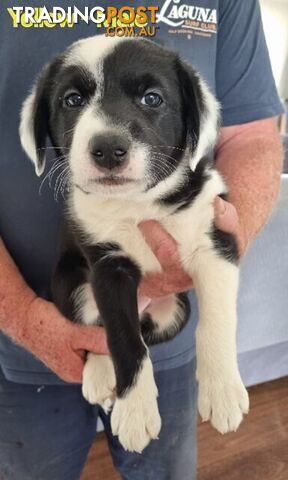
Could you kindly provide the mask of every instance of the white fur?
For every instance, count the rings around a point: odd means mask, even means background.
[[[26,99],[23,105],[21,113],[20,127],[19,130],[21,141],[22,146],[28,157],[30,158],[34,165],[37,176],[41,176],[44,170],[45,166],[45,160],[40,168],[38,161],[35,142],[34,136],[33,121],[33,111],[36,91],[36,87],[34,87],[30,94]]]
[[[115,397],[116,381],[114,369],[110,355],[97,355],[92,353],[88,353],[86,362],[83,370],[82,391],[84,397],[90,404],[98,404],[108,413],[114,402]]]
[[[200,160],[212,150],[216,142],[218,134],[218,125],[219,121],[220,105],[217,101],[215,97],[210,91],[208,87],[201,77],[199,76],[199,81],[204,99],[205,110],[204,111],[200,118],[200,134],[197,146],[195,151],[190,161],[190,166],[193,171],[195,170]]]
[[[99,321],[99,313],[90,282],[77,287],[73,293],[73,300],[75,311],[75,318],[80,321],[86,325],[96,325]]]
[[[108,242],[112,239],[121,246],[122,250],[126,255],[131,256],[141,269],[143,274],[154,272],[161,272],[161,267],[157,259],[145,241],[137,226],[143,218],[145,206],[141,204],[137,205],[126,200],[114,200],[100,199],[93,195],[85,195],[80,189],[75,189],[71,198],[72,202],[71,211],[76,217],[87,233],[98,242]],[[150,218],[147,210],[147,219]]]
[[[200,319],[196,335],[197,357],[197,377],[199,384],[199,393],[198,404],[200,415],[204,421],[211,420],[212,425],[222,434],[227,432],[236,430],[241,422],[244,414],[249,411],[249,401],[247,392],[241,380],[237,365],[236,336],[237,315],[236,310],[238,283],[238,267],[222,259],[212,250],[200,251],[193,260],[191,272],[195,286],[198,298]]]
[[[122,41],[126,39],[118,36],[112,37],[108,37],[104,35],[93,36],[80,40],[74,43],[69,51],[69,53],[66,58],[65,64],[70,65],[81,64],[85,66],[85,68],[90,68],[90,71],[94,74],[96,65],[101,64],[105,56],[112,52],[117,45]]]
[[[199,384],[199,411],[204,421],[210,419],[214,427],[222,433],[237,429],[242,419],[244,413],[248,412],[249,406],[248,395],[241,380],[237,364],[236,339],[236,329],[237,319],[236,308],[239,270],[237,266],[230,263],[219,256],[206,232],[208,232],[214,215],[212,206],[213,198],[224,189],[222,179],[217,172],[213,171],[212,177],[190,208],[164,221],[164,226],[178,241],[180,257],[184,269],[193,279],[198,299],[200,319],[196,337],[197,357],[197,376]]]
[[[154,379],[151,360],[148,356],[143,363],[134,385],[129,390],[123,398],[117,398],[112,411],[111,420],[111,425],[113,434],[118,436],[120,442],[125,450],[141,453],[152,439],[157,439],[161,426],[161,419],[159,414],[157,402],[158,392]]]

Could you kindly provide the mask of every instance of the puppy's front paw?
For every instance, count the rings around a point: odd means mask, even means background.
[[[136,383],[123,398],[117,398],[114,405],[111,417],[111,425],[113,434],[118,436],[120,442],[125,450],[141,453],[152,439],[157,439],[161,428],[161,420],[158,409],[157,400],[158,392],[154,381],[152,369],[146,362],[152,362],[147,359],[140,373]]]
[[[243,418],[243,414],[247,414],[249,410],[249,399],[248,394],[243,384],[239,375],[235,375],[235,377],[220,378],[216,380],[211,378],[199,379],[199,385],[198,408],[200,415],[204,421],[210,420],[212,425],[222,434],[237,430]]]
[[[116,381],[115,377],[114,368],[111,359],[108,355],[98,355],[89,353],[84,367],[83,376],[82,392],[85,399],[93,405],[98,404],[104,409],[106,413],[110,410],[114,402]]]

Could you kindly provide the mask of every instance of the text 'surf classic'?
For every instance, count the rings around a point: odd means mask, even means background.
[[[236,355],[236,301],[238,284],[237,247],[234,237],[215,228],[213,203],[216,197],[227,193],[223,180],[207,157],[216,144],[218,125],[218,104],[197,72],[174,53],[146,40],[95,36],[75,43],[43,70],[32,92],[25,101],[21,116],[20,134],[23,147],[34,163],[38,176],[43,173],[45,166],[45,146],[48,135],[69,180],[69,189],[61,234],[59,255],[52,286],[54,301],[63,314],[71,320],[87,324],[99,324],[105,326],[111,356],[88,354],[83,376],[83,394],[90,403],[102,405],[106,410],[112,408],[111,420],[112,430],[126,450],[141,452],[159,434],[161,426],[157,403],[157,389],[147,346],[173,338],[184,325],[189,315],[189,305],[185,294],[170,295],[160,302],[152,303],[138,316],[137,291],[142,276],[161,271],[161,266],[138,229],[139,222],[150,219],[157,220],[176,239],[183,268],[193,279],[199,303],[199,323],[196,334],[197,356],[197,377],[199,384],[199,411],[204,421],[210,419],[215,428],[223,433],[237,428],[248,409],[248,396],[239,374]]]

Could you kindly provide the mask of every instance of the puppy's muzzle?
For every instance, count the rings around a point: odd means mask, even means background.
[[[89,150],[90,154],[98,169],[106,171],[110,171],[116,169],[121,169],[127,164],[128,160],[128,153],[130,145],[130,141],[117,134],[112,134],[107,133],[99,135],[92,138],[89,143]]]

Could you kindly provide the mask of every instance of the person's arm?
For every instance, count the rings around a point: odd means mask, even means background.
[[[24,280],[0,238],[0,330],[37,357],[60,377],[64,380],[70,382],[81,383],[86,351],[104,354],[108,352],[105,333],[103,328],[82,326],[74,324],[63,317],[53,304],[36,296]]]
[[[283,160],[283,152],[279,135],[274,117],[236,126],[223,128],[216,152],[216,164],[225,179],[230,192],[228,196],[229,202],[217,202],[215,206],[215,218],[217,227],[223,230],[236,235],[241,255],[246,251],[248,245],[265,224],[271,212],[278,193]],[[193,283],[181,268],[175,240],[156,222],[143,222],[140,226],[141,231],[162,265],[163,273],[155,275],[150,275],[144,279],[141,285],[141,294],[153,298],[190,289]]]
[[[250,242],[264,226],[271,213],[276,200],[279,188],[284,156],[280,136],[277,130],[276,119],[270,118],[244,124],[223,128],[216,153],[216,166],[223,176],[229,188],[229,201],[235,206],[239,220],[237,231],[237,236],[241,253],[244,253]]]

